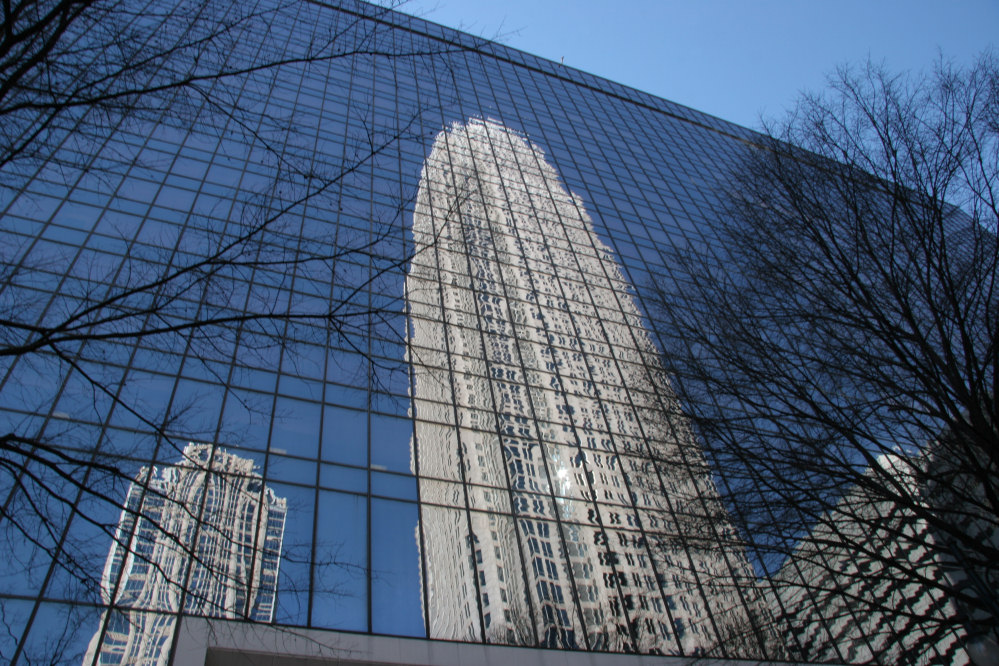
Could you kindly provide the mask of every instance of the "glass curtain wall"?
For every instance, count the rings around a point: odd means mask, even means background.
[[[59,126],[33,158],[8,163],[0,189],[0,309],[5,315],[0,373],[0,427],[7,435],[0,474],[0,654],[5,661],[93,663],[146,621],[141,613],[189,613],[320,629],[580,650],[780,657],[752,565],[715,490],[717,479],[674,401],[641,293],[653,280],[675,280],[663,258],[670,245],[709,244],[723,166],[745,151],[746,130],[603,79],[367,4],[263,1],[241,7],[223,64],[240,73],[211,79],[102,125],[84,111]],[[191,26],[168,12],[135,3],[132,28],[154,40]],[[129,556],[159,570],[167,582],[152,589],[122,563]],[[157,537],[182,513],[168,566],[156,559]],[[231,533],[216,527],[225,510],[241,512],[247,522]],[[176,640],[166,632],[146,663],[168,658]],[[255,496],[229,503],[224,487]],[[155,600],[169,589],[187,600]],[[207,3],[222,16],[232,7]]]

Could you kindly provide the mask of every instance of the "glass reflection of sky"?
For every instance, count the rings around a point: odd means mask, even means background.
[[[86,364],[150,418],[184,415],[170,422],[178,441],[214,441],[254,463],[289,502],[288,527],[279,591],[279,621],[300,626],[425,635],[416,496],[442,504],[465,493],[457,468],[416,485],[408,452],[413,433],[405,340],[404,280],[413,238],[409,224],[424,162],[441,127],[472,117],[495,116],[545,148],[560,181],[592,218],[593,232],[614,256],[629,294],[650,275],[667,274],[658,245],[701,241],[711,223],[721,167],[741,150],[741,130],[591,76],[491,44],[495,57],[474,48],[430,57],[350,57],[237,80],[249,98],[271,99],[261,125],[266,135],[286,137],[301,162],[327,176],[354,166],[372,138],[396,137],[375,160],[366,161],[330,190],[289,212],[283,228],[307,242],[293,246],[302,255],[338,244],[357,247],[384,233],[369,257],[347,257],[326,273],[282,268],[248,274],[230,284],[235,309],[272,303],[352,297],[355,313],[377,304],[386,312],[351,317],[343,332],[280,337],[260,348],[225,338],[195,349],[185,337],[93,346]],[[96,168],[90,173],[71,173],[54,162],[0,190],[0,257],[46,268],[32,272],[33,295],[0,293],[0,303],[37,314],[72,309],[81,291],[105,286],[117,271],[140,273],[175,252],[193,252],[255,208],[276,181],[276,166],[230,118],[211,115],[119,127],[93,149]],[[5,431],[39,432],[75,452],[115,454],[129,477],[145,464],[175,461],[179,450],[50,357],[0,367],[0,423]],[[7,628],[14,637],[0,636],[0,655],[21,644],[24,658],[41,659],[47,639],[67,630],[67,616],[85,616],[65,653],[83,654],[98,612],[92,591],[53,565],[61,547],[100,573],[109,543],[68,509],[55,513],[58,538],[8,539],[0,577]],[[440,29],[410,18],[405,34],[383,22],[374,41],[370,24],[323,5],[288,4],[257,29],[292,58],[303,51],[315,25],[351,26],[341,37],[396,48],[401,34],[413,52],[441,50]],[[551,449],[553,499],[532,495],[525,475],[523,490],[498,496],[490,486],[469,487],[463,505],[495,515],[496,531],[516,539],[515,510],[552,512],[587,500],[572,454]],[[60,495],[109,526],[118,520],[122,487],[106,488],[115,500],[96,507],[69,485]],[[479,410],[480,428],[495,430],[493,409]],[[0,488],[3,501],[17,502],[9,484]],[[518,555],[509,565],[520,571],[526,562]],[[568,544],[574,539],[571,528],[558,538]],[[190,292],[192,312],[201,294]],[[255,50],[259,38],[240,45]]]

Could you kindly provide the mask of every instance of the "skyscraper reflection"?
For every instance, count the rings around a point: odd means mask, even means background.
[[[142,468],[130,487],[102,577],[102,600],[111,607],[89,645],[83,664],[167,664],[177,613],[265,622],[273,619],[287,502],[265,486],[252,461],[206,444],[190,444],[185,447],[181,461],[158,469]]]
[[[423,591],[431,637],[608,650],[694,654],[755,641],[753,577],[715,493],[710,472],[682,416],[618,263],[597,235],[581,200],[569,192],[542,152],[521,135],[492,120],[472,120],[440,132],[424,165],[413,221],[415,252],[405,283],[411,318],[410,342],[416,419],[413,466],[420,479],[425,567]]]

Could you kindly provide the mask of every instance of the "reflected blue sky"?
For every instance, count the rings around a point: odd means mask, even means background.
[[[331,277],[283,270],[233,286],[234,292],[260,302],[356,297],[355,307],[384,306],[383,318],[358,316],[335,335],[316,334],[293,353],[282,344],[255,349],[224,339],[217,354],[192,355],[186,343],[106,345],[97,361],[115,382],[125,381],[122,396],[154,420],[185,406],[183,426],[200,439],[220,443],[253,460],[288,506],[277,618],[282,623],[401,635],[424,635],[416,482],[411,472],[409,380],[404,347],[403,267],[388,271],[358,291],[374,273],[404,255],[420,170],[434,136],[450,122],[490,117],[525,135],[549,156],[561,182],[578,195],[597,233],[636,287],[668,269],[658,248],[665,243],[700,242],[712,219],[719,167],[738,155],[739,144],[729,136],[625,100],[542,71],[551,64],[532,62],[531,67],[475,56],[446,74],[433,71],[427,60],[391,60],[395,69],[361,58],[315,75],[328,89],[292,78],[279,92],[318,115],[303,129],[318,136],[316,154],[339,159],[370,126],[394,129],[413,107],[424,111],[409,137],[391,146],[377,163],[350,176],[345,190],[302,212],[289,227],[312,242],[365,243],[375,221],[400,231],[380,245],[381,259],[339,262]],[[625,3],[610,11],[591,2],[476,5],[478,15],[454,0],[442,0],[429,18],[451,24],[449,7],[480,33],[494,34],[492,11],[508,17],[506,29],[524,29],[503,41],[677,100],[750,125],[758,108],[772,109],[841,59],[886,53],[893,41],[919,46],[920,65],[933,56],[923,48],[961,23],[961,57],[994,39],[997,6],[973,1],[941,9],[884,2],[870,9],[847,5]],[[197,248],[207,226],[236,219],[269,180],[238,136],[220,149],[212,130],[186,139],[175,127],[140,134],[121,133],[122,146],[141,146],[147,161],[128,165],[127,177],[85,178],[72,187],[45,171],[5,214],[3,231],[20,241],[38,235],[38,259],[72,262],[80,249],[79,271],[91,270],[101,284],[128,251],[146,261],[176,244]],[[155,439],[144,422],[45,358],[32,367],[22,366],[0,393],[0,422],[7,428],[58,435],[63,445],[125,455],[128,475],[147,460],[173,461],[178,449]],[[1,591],[31,598],[45,583],[47,558],[22,541],[6,554],[28,564],[15,573],[0,572]],[[68,517],[69,541],[87,542],[98,571],[110,537]],[[44,602],[26,639],[33,647],[69,608]],[[68,574],[57,573],[46,592],[53,599],[73,599],[83,593]],[[24,629],[32,603],[15,600],[4,606],[10,632]],[[38,289],[59,293],[60,272],[39,273]],[[892,7],[899,11],[891,39],[875,42]],[[498,506],[498,523],[513,531],[509,503]],[[106,524],[115,524],[120,507],[110,502],[101,508]],[[786,71],[752,56],[765,47]],[[288,296],[290,276],[313,287]],[[81,637],[92,635],[94,607]],[[721,100],[684,93],[685,85]],[[825,26],[819,40],[808,24]],[[774,92],[773,85],[790,86],[792,93]],[[421,2],[405,8],[421,14]]]
[[[425,636],[420,597],[420,562],[417,544],[418,511],[416,504],[379,499],[372,499],[372,538],[372,630],[377,633],[410,636]]]

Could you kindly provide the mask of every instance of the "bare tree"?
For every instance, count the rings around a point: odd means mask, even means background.
[[[965,71],[942,62],[927,76],[894,75],[875,65],[838,71],[825,94],[804,96],[794,111],[735,162],[711,247],[681,247],[672,258],[680,279],[663,278],[651,286],[666,367],[718,473],[719,488],[739,523],[758,568],[776,584],[775,612],[796,629],[787,635],[797,658],[845,660],[916,660],[955,643],[979,654],[999,638],[999,424],[996,402],[999,356],[999,65],[988,53]]]
[[[142,2],[135,0],[47,0],[4,3],[0,53],[0,389],[4,417],[0,438],[0,542],[4,594],[115,606],[123,596],[100,581],[103,562],[111,544],[154,568],[161,565],[134,545],[141,525],[189,553],[187,569],[159,573],[186,595],[200,557],[195,547],[146,507],[167,501],[197,518],[200,510],[157,490],[153,465],[183,461],[188,441],[239,443],[247,424],[218,422],[219,394],[254,415],[253,398],[230,388],[240,382],[238,367],[253,359],[286,365],[318,363],[311,349],[348,348],[377,364],[368,342],[374,333],[401,342],[402,298],[379,295],[385,281],[409,261],[403,239],[404,195],[371,208],[370,197],[351,199],[351,188],[370,182],[372,170],[407,141],[420,141],[421,108],[399,108],[387,119],[361,107],[344,108],[336,144],[320,140],[320,117],[280,84],[359,67],[373,68],[386,59],[410,59],[415,67],[456,47],[388,39],[377,8],[332,12],[309,2]],[[240,171],[210,205],[176,203],[171,225],[148,219],[141,212],[166,196],[171,178],[187,179],[200,198],[207,173],[236,164]],[[6,633],[13,637],[7,659],[77,659],[62,646],[27,645],[16,636],[38,618],[35,606],[0,602]],[[152,151],[156,142],[198,147],[208,156],[200,167],[182,166],[181,156]],[[201,391],[163,390],[164,376],[202,378]],[[319,210],[324,225],[306,224]]]

